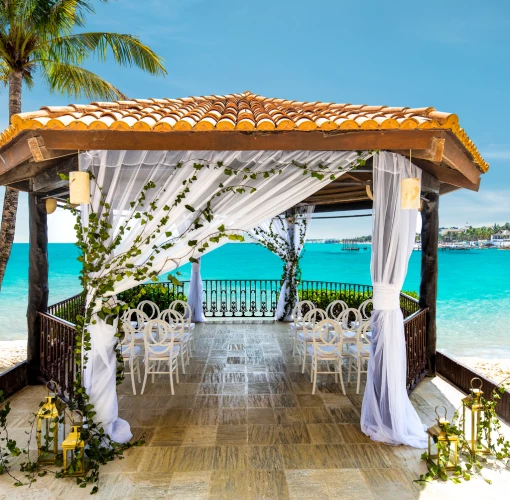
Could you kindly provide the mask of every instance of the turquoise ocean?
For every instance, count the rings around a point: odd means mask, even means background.
[[[471,250],[467,251],[439,251],[438,336],[438,348],[455,356],[472,356],[488,358],[510,358],[510,251],[492,250]],[[202,258],[202,275],[204,279],[278,279],[281,275],[281,260],[265,249],[255,244],[227,244]],[[310,243],[306,245],[301,265],[304,280],[333,281],[360,284],[370,284],[370,246],[357,252],[342,251],[339,244],[318,244]],[[28,244],[15,244],[0,295],[0,340],[26,339],[26,319],[28,268]],[[50,278],[50,305],[80,292],[78,277],[80,264],[76,260],[78,252],[74,244],[49,244]],[[419,290],[421,251],[413,251],[404,290]],[[180,269],[182,280],[189,280],[190,268],[189,264]]]

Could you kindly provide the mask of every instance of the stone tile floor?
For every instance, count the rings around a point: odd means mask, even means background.
[[[345,397],[332,376],[321,376],[316,395],[312,395],[309,376],[301,374],[296,358],[292,358],[288,325],[261,323],[212,323],[197,326],[195,353],[172,397],[167,376],[162,376],[147,387],[144,395],[132,396],[130,379],[119,387],[119,415],[130,422],[135,438],[144,438],[146,445],[126,451],[125,457],[101,468],[100,492],[95,497],[102,499],[168,498],[181,500],[220,499],[373,499],[474,498],[483,495],[505,498],[510,482],[510,473],[489,473],[495,483],[491,487],[479,479],[463,485],[433,484],[423,488],[412,481],[427,469],[419,457],[423,451],[402,446],[392,447],[372,442],[360,432],[359,423],[362,395],[355,394],[355,383],[350,383]],[[49,475],[39,479],[31,488],[12,486],[12,480],[0,475],[0,499],[38,499],[65,498],[76,499],[89,497],[89,489],[79,489],[69,480],[58,480]],[[435,405],[446,405],[451,416],[463,395],[440,378],[424,380],[413,393],[411,399],[425,424],[432,425]],[[9,424],[11,437],[22,440],[32,413],[45,393],[43,387],[29,387],[12,397]]]

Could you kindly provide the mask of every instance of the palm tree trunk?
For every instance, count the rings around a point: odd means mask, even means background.
[[[7,265],[11,252],[15,234],[16,218],[18,203],[18,191],[6,186],[2,215],[2,220],[0,228],[0,290],[2,285]],[[21,112],[22,78],[21,72],[13,72],[9,78],[9,118],[16,114]]]

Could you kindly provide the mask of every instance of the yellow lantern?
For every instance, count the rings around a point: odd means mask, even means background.
[[[51,214],[54,213],[57,207],[57,200],[53,198],[47,198],[45,201],[45,206],[47,214]]]
[[[70,203],[73,205],[90,204],[90,176],[88,172],[74,171],[70,173],[69,177],[70,187]]]
[[[482,389],[483,383],[480,378],[474,377],[470,383],[470,394],[466,397],[462,399],[463,410],[461,426],[468,445],[472,454],[490,454],[491,436],[491,430],[490,425],[486,428],[482,425],[485,415],[485,410],[482,401],[483,392]]]
[[[443,405],[444,417],[440,417],[437,410],[442,406],[438,406],[435,410],[437,416],[435,425],[427,429],[428,439],[428,457],[427,461],[434,466],[444,467],[447,470],[455,470],[458,464],[458,458],[459,436],[448,432],[448,427],[450,423],[446,418],[447,414],[446,409]]]
[[[420,178],[406,178],[401,180],[401,190],[400,194],[401,200],[401,209],[418,209],[421,207],[420,198]]]
[[[81,438],[82,422],[80,421],[74,421],[71,425],[71,430],[69,434],[62,443],[63,463],[64,474],[70,476],[84,476],[86,471],[85,466],[85,441]]]
[[[49,391],[46,402],[41,405],[37,413],[37,431],[38,461],[42,464],[53,464],[56,460],[58,452],[58,441],[59,421],[62,410],[62,406],[57,399],[56,393]]]

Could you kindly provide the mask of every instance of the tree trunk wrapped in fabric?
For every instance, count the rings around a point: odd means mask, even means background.
[[[188,303],[191,309],[192,313],[191,321],[200,323],[206,321],[203,308],[203,284],[201,276],[201,260],[199,257],[198,262],[193,262],[188,295]]]
[[[372,439],[392,445],[403,444],[420,448],[426,447],[427,441],[423,425],[407,394],[406,385],[406,352],[404,326],[399,296],[406,274],[415,239],[418,209],[401,209],[401,180],[408,178],[421,178],[421,170],[401,155],[384,152],[374,156],[374,196],[371,271],[373,286],[372,343],[361,416],[361,430]]]
[[[275,319],[281,321],[291,321],[293,309],[298,301],[298,287],[301,276],[301,272],[299,263],[309,226],[309,222],[314,210],[314,206],[295,207],[287,212],[267,221],[250,231],[250,235],[260,244],[279,256],[284,261],[284,271],[282,277],[282,284],[276,309]]]
[[[91,204],[82,206],[82,225],[77,228],[84,261],[83,281],[88,297],[84,324],[85,366],[83,374],[84,387],[96,412],[93,422],[98,422],[114,441],[125,442],[132,438],[128,424],[119,419],[115,386],[117,362],[115,347],[116,320],[112,322],[111,305],[106,301],[116,294],[175,269],[188,261],[197,262],[197,258],[230,240],[243,239],[240,234],[289,209],[356,165],[360,157],[356,152],[346,151],[93,151],[80,154],[80,170],[92,172]],[[315,175],[302,175],[305,169],[309,172],[320,172]]]

